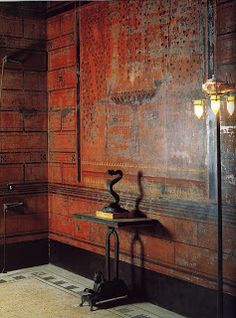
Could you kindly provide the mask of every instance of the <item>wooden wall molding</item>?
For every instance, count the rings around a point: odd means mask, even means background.
[[[13,184],[13,190],[11,191],[9,191],[7,184],[1,184],[0,187],[0,197],[10,196],[17,195],[37,194],[43,194],[48,192],[48,183],[44,182],[42,183],[31,183],[17,184]]]
[[[154,198],[146,199],[144,198],[140,205],[140,210],[146,212],[148,216],[163,215],[177,218],[190,219],[193,221],[209,222],[216,223],[216,218],[217,207],[216,203],[210,202],[204,202],[176,200],[168,200],[160,198]],[[81,186],[74,186],[62,184],[49,183],[48,188],[49,194],[55,194],[77,198],[83,200],[100,202],[105,204],[112,199],[109,193],[105,190],[98,189]],[[231,205],[224,205],[223,210],[223,221],[232,225],[236,225],[235,206]],[[121,203],[128,208],[134,209],[135,203],[138,198],[130,194],[119,192],[121,199]]]
[[[217,288],[216,287],[216,276],[212,274],[194,271],[190,269],[175,265],[155,259],[149,256],[143,256],[141,262],[145,264],[145,268],[150,270],[154,268],[160,273],[164,274],[168,272],[170,276],[183,280],[191,281],[193,283],[213,289]],[[103,255],[105,250],[104,245],[97,242],[76,238],[71,236],[62,234],[55,231],[51,231],[49,235],[49,240],[54,240],[58,242],[65,242],[69,243],[69,245],[88,250],[94,253],[97,253]],[[133,262],[136,266],[140,266],[140,258],[139,256],[126,251],[122,250],[120,256],[120,260],[127,263]],[[226,278],[224,278],[224,284],[227,291],[235,291],[236,285],[234,281]],[[134,260],[138,260],[137,262]]]
[[[144,296],[152,302],[176,312],[185,316],[194,318],[201,317],[207,318],[216,317],[216,305],[215,307],[216,294],[215,290],[196,285],[188,281],[183,281],[177,278],[171,277],[161,273],[139,267],[134,264],[130,264],[120,261],[120,267],[122,272],[122,276],[132,293],[136,295],[140,295]],[[105,264],[104,256],[56,241],[51,238],[50,243],[51,250],[50,257],[50,262],[56,265],[72,271],[78,274],[92,279],[94,272],[99,270],[103,271]],[[229,318],[233,318],[235,313],[235,297],[225,293],[224,296],[224,315]]]

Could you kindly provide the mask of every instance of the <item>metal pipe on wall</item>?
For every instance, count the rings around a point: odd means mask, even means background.
[[[2,105],[2,96],[3,84],[3,80],[5,68],[5,64],[8,63],[22,64],[23,63],[19,61],[12,58],[9,58],[7,55],[2,58],[1,72],[0,83],[0,108]]]

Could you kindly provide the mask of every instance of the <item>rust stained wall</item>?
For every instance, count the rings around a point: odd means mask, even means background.
[[[107,176],[105,172],[108,168],[123,169],[125,176],[117,187],[121,196],[123,205],[132,210],[140,193],[137,177],[139,171],[144,175],[141,179],[144,196],[140,204],[140,209],[161,222],[164,228],[153,231],[141,231],[140,236],[144,246],[146,268],[211,288],[215,287],[217,260],[216,233],[214,204],[208,201],[208,150],[207,137],[208,131],[206,118],[202,121],[198,121],[193,114],[191,99],[197,96],[205,79],[206,62],[205,57],[206,49],[204,40],[205,8],[201,1],[172,1],[171,11],[166,2],[150,1],[118,1],[90,4],[80,8],[80,28],[77,29],[81,48],[80,68],[80,111],[81,183],[77,182],[77,159],[76,124],[68,130],[63,127],[63,112],[77,112],[74,74],[76,63],[74,57],[75,43],[70,42],[74,31],[74,13],[70,12],[48,19],[49,67],[49,147],[50,151],[49,178],[49,194],[50,238],[69,244],[104,254],[105,227],[74,220],[72,214],[78,212],[93,212],[107,204],[111,199],[106,190]],[[235,219],[233,213],[234,206],[232,201],[223,200],[226,204],[224,211],[224,275],[225,291],[235,294]],[[155,90],[155,96],[140,105],[118,103],[114,101],[118,94],[130,94],[135,91],[146,91]],[[121,259],[131,263],[131,242],[134,237],[133,231],[121,231]],[[137,245],[135,252],[137,265],[141,265],[140,252]],[[233,151],[233,145],[229,151],[230,156]],[[227,148],[228,141],[222,145]]]
[[[76,44],[77,33],[75,32],[76,24],[75,12],[70,11],[65,13],[48,19],[47,24],[47,34],[48,40],[47,44],[48,56],[48,96],[49,118],[49,182],[56,182],[68,184],[77,184],[78,177],[77,172],[77,91],[76,93],[77,85]]]
[[[221,116],[222,166],[223,201],[226,205],[223,209],[223,240],[225,247],[228,246],[225,250],[226,254],[224,256],[224,266],[223,268],[224,274],[230,273],[235,282],[236,264],[235,252],[236,232],[235,226],[236,204],[236,133],[236,110],[232,116],[229,116],[224,106]],[[217,10],[217,53],[216,57],[217,69],[217,74],[221,79],[225,80],[226,73],[229,81],[236,83],[236,57],[235,53],[236,41],[236,26],[235,22],[236,6],[236,1],[230,1],[224,4],[222,1],[218,3]],[[230,221],[227,216],[228,215],[227,211],[228,207],[231,207],[230,212]]]
[[[67,236],[74,236],[74,229],[76,225],[71,218],[71,214],[64,202],[67,203],[73,190],[69,187],[72,185],[77,187],[78,183],[78,153],[77,130],[77,51],[77,31],[76,12],[69,11],[47,19],[47,36],[48,66],[48,123],[49,143],[48,147],[49,155],[48,171],[49,189],[49,237],[59,239],[67,242]],[[79,210],[76,204],[75,209]]]
[[[145,177],[145,191],[152,196],[161,195],[175,198],[196,199],[204,198],[207,194],[206,177],[206,145],[203,137],[206,132],[205,127],[194,120],[191,101],[193,97],[200,88],[204,73],[204,55],[203,28],[200,22],[204,20],[204,11],[197,3],[173,2],[170,10],[168,4],[161,4],[155,1],[136,1],[126,2],[118,1],[111,4],[102,4],[88,7],[81,11],[81,109],[82,161],[83,181],[92,186],[100,182],[100,175],[93,172],[104,172],[108,166],[122,166],[126,176],[137,176],[138,170],[142,171]],[[142,90],[144,94],[151,90],[155,90],[155,96],[141,105],[116,104],[113,97],[126,92],[131,92]],[[127,180],[122,186],[123,191],[135,191],[135,185]],[[152,178],[161,178],[154,189]],[[167,186],[162,190],[163,182]]]
[[[42,10],[42,4],[20,3],[0,3],[0,63],[2,67],[2,58],[7,55],[22,62],[22,64],[6,63],[3,80],[2,101],[0,108],[0,222],[0,236],[2,240],[3,228],[3,202],[23,201],[25,205],[25,215],[20,216],[9,211],[6,227],[8,243],[46,238],[48,234],[47,201],[47,190],[46,183],[48,178],[47,173],[47,89],[46,77],[47,63],[45,41],[45,21],[38,16]],[[7,183],[15,184],[13,192],[7,190]]]
[[[217,9],[218,18],[217,29],[217,54],[216,58],[217,64],[217,75],[225,81],[226,75],[228,80],[234,83],[236,82],[236,68],[235,64],[236,60],[236,27],[235,23],[236,3],[235,1],[229,1],[231,2],[218,4]],[[235,126],[236,122],[236,111],[231,117],[227,112],[225,108],[222,113],[221,131],[223,143],[223,156],[222,161],[223,166],[224,200],[228,203],[234,205],[236,204],[236,169],[235,171],[236,163],[235,149],[236,147],[236,130]]]

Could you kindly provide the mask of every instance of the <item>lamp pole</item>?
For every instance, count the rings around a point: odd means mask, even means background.
[[[221,146],[220,123],[220,110],[216,115],[216,127],[217,131],[216,136],[217,141],[216,141],[217,163],[217,251],[218,255],[217,270],[217,318],[223,318],[223,248],[222,244],[223,240],[222,233],[222,193],[221,170]]]
[[[216,79],[214,75],[216,62],[216,47],[215,42],[216,38],[215,29],[215,21],[216,17],[215,12],[215,0],[207,0],[207,14],[208,24],[207,28],[208,32],[208,41],[207,45],[208,57],[208,76],[211,77],[202,86],[202,91],[210,97],[211,109],[215,115],[216,135],[216,148],[211,150],[214,154],[214,163],[216,158],[216,173],[214,169],[214,184],[212,191],[209,197],[216,200],[217,206],[216,215],[217,223],[217,295],[217,318],[223,318],[223,251],[222,206],[222,187],[221,164],[221,145],[220,122],[220,109],[222,97],[226,97],[226,103],[228,112],[230,116],[233,114],[235,106],[235,84],[228,82],[227,77],[225,82]],[[203,114],[203,110],[205,102],[204,99],[193,99],[195,115],[200,119]],[[214,192],[217,188],[217,193]],[[215,185],[216,180],[217,186]],[[211,153],[209,153],[210,157]]]

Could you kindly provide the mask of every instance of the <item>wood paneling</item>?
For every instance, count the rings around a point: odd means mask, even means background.
[[[0,236],[3,241],[3,203],[20,201],[24,202],[24,215],[18,215],[12,211],[7,211],[6,230],[7,243],[30,241],[46,238],[48,234],[48,225],[47,188],[44,184],[48,181],[47,152],[47,132],[48,128],[47,121],[47,76],[46,71],[47,67],[46,54],[46,20],[40,16],[46,4],[37,4],[32,8],[31,3],[0,3],[0,18],[0,56],[10,55],[13,59],[18,60],[21,64],[8,62],[5,66],[3,80],[2,101],[0,109],[0,222]],[[13,183],[13,190],[9,191],[7,187],[7,183]]]

